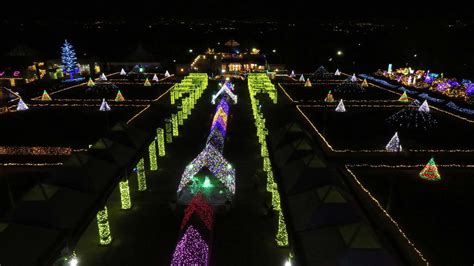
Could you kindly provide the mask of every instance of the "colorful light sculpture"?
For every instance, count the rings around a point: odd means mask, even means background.
[[[334,102],[334,99],[332,94],[330,90],[324,100],[326,102]]]
[[[341,75],[341,71],[340,73],[339,69],[336,70],[334,75],[336,76],[340,76]]]
[[[123,68],[122,68],[120,72],[120,75],[125,76],[123,75],[127,75],[127,74]]]
[[[158,82],[159,80],[159,79],[155,73],[152,79],[154,81]]]
[[[87,85],[88,87],[92,87],[96,85],[95,84],[93,80],[91,79],[93,78],[89,78]]]
[[[170,77],[171,76],[169,72],[168,71],[167,69],[164,75],[166,78]]]
[[[103,81],[107,81],[107,78],[103,72],[100,77],[100,80]]]
[[[293,78],[296,76],[294,70],[292,70],[290,74],[290,77]]]
[[[171,265],[174,266],[183,266],[187,265],[200,266],[208,266],[208,257],[209,249],[207,244],[202,238],[198,231],[191,225],[190,225],[186,230],[183,236],[178,243],[174,251],[172,258]]]
[[[42,101],[50,101],[52,100],[50,96],[49,95],[46,90],[44,90],[41,98]]]
[[[212,104],[215,104],[215,102],[218,97],[222,95],[226,95],[231,98],[234,104],[237,104],[237,98],[238,98],[229,88],[226,82],[216,94],[212,96],[212,101],[211,99]]]
[[[398,100],[398,101],[403,102],[409,102],[409,99],[405,90],[403,93]]]
[[[433,158],[432,157],[419,174],[419,176],[423,179],[429,180],[432,181],[437,181],[441,179],[438,169]]]
[[[181,178],[179,186],[177,192],[181,191],[201,169],[205,167],[210,170],[213,175],[233,194],[235,193],[235,170],[231,165],[213,145],[206,145],[205,149],[187,166]]]
[[[356,78],[355,74],[353,74],[350,79],[351,82],[357,82],[357,76]]]
[[[302,74],[299,79],[300,82],[305,82],[305,78],[304,78],[303,74]]]
[[[118,102],[125,101],[125,99],[122,94],[120,90],[119,89],[115,98],[115,101]]]
[[[366,79],[364,79],[361,85],[363,87],[369,87],[369,85]]]
[[[311,82],[309,78],[307,78],[305,82],[304,87],[311,87],[312,86]]]

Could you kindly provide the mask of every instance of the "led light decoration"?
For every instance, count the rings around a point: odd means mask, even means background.
[[[344,81],[339,83],[335,89],[334,88],[335,92],[340,93],[362,93],[366,92],[366,89],[362,86],[359,83],[346,80]]]
[[[16,108],[16,111],[24,111],[29,109],[29,108],[24,102],[22,99],[23,98],[20,98]]]
[[[278,246],[283,247],[285,247],[289,245],[288,238],[287,230],[284,217],[282,211],[279,211],[278,220],[278,227],[277,234],[275,239]]]
[[[161,128],[157,128],[157,133],[158,151],[158,155],[161,157],[165,156],[165,145],[164,130]]]
[[[309,78],[307,78],[305,82],[304,87],[311,87],[312,86],[311,82]]]
[[[172,133],[173,128],[171,120],[167,119],[165,119],[165,127],[166,139],[166,143],[172,143],[173,133],[173,131]]]
[[[419,106],[418,111],[426,113],[429,113],[430,111],[430,110],[427,100],[424,100],[424,101],[420,107]]]
[[[87,86],[90,87],[96,86],[95,85],[95,84],[93,80],[91,79],[93,78],[89,78],[88,83],[87,81]]]
[[[432,157],[419,174],[419,176],[423,179],[432,181],[436,181],[441,180],[441,177],[438,171],[438,169],[433,158]]]
[[[150,168],[151,171],[154,171],[158,170],[157,160],[157,156],[156,143],[155,138],[150,144],[148,150],[149,152]]]
[[[77,67],[77,63],[76,60],[77,60],[75,51],[71,44],[66,40],[61,48],[61,58],[62,64],[64,67],[63,71],[69,73],[70,79],[74,79],[74,72]]]
[[[281,209],[281,207],[280,196],[278,191],[278,187],[276,183],[273,183],[272,188],[272,204],[273,210],[278,211],[282,210]]]
[[[168,71],[167,69],[164,75],[167,79],[168,78],[171,76],[169,72]]]
[[[49,95],[46,90],[44,90],[41,98],[42,101],[50,101],[52,100],[50,96]]]
[[[182,266],[186,265],[201,266],[208,266],[208,255],[209,249],[207,244],[202,238],[198,231],[191,225],[186,229],[186,230],[183,236],[178,243],[174,251],[172,258],[171,265],[174,266]]]
[[[121,199],[121,209],[126,210],[130,209],[132,206],[131,201],[129,184],[128,180],[124,180],[119,182],[120,195]]]
[[[137,177],[138,191],[146,191],[147,187],[146,181],[145,170],[144,160],[143,158],[139,160],[139,161],[136,168],[137,168]]]
[[[299,79],[300,82],[305,82],[305,79],[302,73]]]
[[[180,192],[203,167],[207,167],[217,179],[221,181],[226,188],[233,194],[235,193],[235,169],[233,169],[231,165],[214,146],[210,145],[206,145],[205,149],[187,166],[181,178],[177,192]]]
[[[290,77],[293,78],[296,76],[294,70],[292,70],[290,74]]]
[[[234,94],[229,88],[226,82],[216,94],[212,96],[212,105],[213,103],[214,105],[216,100],[219,96],[224,95],[223,93],[225,93],[226,97],[227,96],[231,98],[234,104],[237,104],[237,95]]]
[[[391,125],[396,128],[417,129],[427,130],[436,126],[438,122],[433,117],[429,112],[423,112],[419,111],[417,106],[413,105],[403,109],[392,115],[385,120]]]
[[[335,110],[337,112],[346,112],[346,110],[342,99],[341,99]]]
[[[109,224],[108,217],[107,207],[105,205],[104,208],[97,213],[97,221],[99,237],[99,241],[100,245],[108,245],[112,242],[112,238]]]
[[[100,80],[103,81],[107,81],[107,78],[103,72],[100,76]]]
[[[99,111],[105,111],[103,112],[109,111],[111,110],[110,106],[108,104],[105,99],[104,97],[101,104],[101,105],[99,109]]]
[[[127,74],[123,68],[122,68],[120,72],[120,75],[124,76],[127,75]]]
[[[172,129],[172,133],[173,137],[175,137],[179,136],[179,132],[178,123],[177,115],[175,114],[171,114]]]
[[[119,89],[115,98],[116,103],[117,102],[121,102],[126,100],[125,99],[122,94],[120,90]]]
[[[206,140],[206,145],[211,145],[215,148],[221,153],[223,152],[224,144],[225,139],[224,136],[218,128],[216,128],[212,130],[208,137],[207,142]]]
[[[152,80],[158,82],[159,80],[159,79],[156,74],[154,74]]]
[[[145,88],[146,87],[150,87],[151,85],[150,81],[149,81],[147,77],[144,83]]]
[[[340,76],[341,74],[342,73],[338,70],[340,69],[337,69],[334,74],[336,76]]]
[[[192,199],[190,203],[184,211],[184,216],[182,221],[180,230],[183,230],[188,223],[192,215],[192,214],[196,213],[197,215],[204,224],[209,231],[213,230],[214,216],[214,211],[206,199],[202,194],[203,193],[198,192]]]
[[[361,85],[361,86],[366,88],[370,86],[369,85],[366,79],[364,79]]]
[[[357,78],[356,78],[355,74],[353,74],[350,79],[350,81],[355,82],[357,82]]]
[[[184,125],[183,111],[182,111],[181,107],[177,108],[179,109],[177,113],[178,126],[179,125],[181,126]]]
[[[400,152],[402,151],[402,147],[400,143],[400,142],[397,131],[395,133],[388,143],[385,148],[387,152]]]
[[[405,90],[403,93],[398,100],[398,101],[403,102],[409,102],[409,99]]]
[[[331,92],[331,90],[330,90],[327,95],[325,99],[323,100],[326,102],[333,102],[335,101]]]

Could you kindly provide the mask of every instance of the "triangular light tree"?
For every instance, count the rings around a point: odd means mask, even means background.
[[[342,99],[341,99],[335,110],[337,112],[346,112],[346,110]]]
[[[386,151],[391,152],[400,152],[402,151],[402,147],[400,143],[399,137],[397,131],[390,140],[386,146]]]
[[[99,109],[101,111],[110,111],[111,109],[105,99],[105,97],[102,101],[101,105]]]
[[[433,158],[432,157],[419,174],[419,176],[423,179],[434,181],[437,181],[441,179],[441,177],[438,171],[438,169]]]

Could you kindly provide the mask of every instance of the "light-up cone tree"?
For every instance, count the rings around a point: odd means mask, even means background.
[[[400,97],[398,101],[403,102],[409,102],[409,99],[405,91]]]
[[[198,232],[191,224],[186,230],[183,236],[178,243],[174,251],[172,258],[171,265],[174,266],[179,266],[190,265],[203,266],[208,265],[208,255],[209,249],[207,244]]]
[[[309,78],[307,78],[305,82],[304,87],[311,87],[312,86],[311,82]]]
[[[386,146],[386,151],[391,152],[398,152],[402,151],[402,147],[400,143],[400,142],[397,131],[390,140],[388,144]]]
[[[419,176],[423,179],[434,181],[437,181],[441,179],[441,177],[438,171],[438,169],[435,163],[434,158],[431,158],[429,162],[427,163],[423,169],[419,174]]]
[[[44,90],[41,98],[42,101],[50,101],[52,100],[50,96],[49,95],[46,90]]]
[[[64,70],[68,73],[71,80],[74,79],[74,72],[77,66],[77,59],[76,54],[73,47],[72,46],[66,39],[61,49],[61,57],[62,63],[64,67]]]
[[[334,98],[331,92],[332,91],[329,91],[325,99],[323,100],[326,102],[334,102]]]
[[[335,110],[337,112],[346,112],[346,110],[342,99],[341,99]]]
[[[125,99],[122,94],[120,90],[118,90],[115,100],[117,102],[125,101]]]

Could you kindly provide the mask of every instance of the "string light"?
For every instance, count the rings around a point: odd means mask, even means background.
[[[97,221],[99,237],[99,241],[100,245],[108,245],[112,242],[112,238],[109,224],[108,217],[107,207],[105,205],[104,208],[97,213]]]
[[[173,266],[180,266],[189,265],[204,266],[208,265],[208,255],[209,249],[207,244],[202,238],[198,231],[191,225],[186,229],[186,230],[183,236],[178,243],[173,253],[171,264]]]
[[[169,119],[165,119],[165,127],[166,139],[166,143],[172,143],[173,134],[172,130],[172,124],[170,120]]]
[[[180,136],[179,135],[178,122],[177,115],[175,114],[171,114],[172,131],[173,138],[174,137]]]
[[[199,191],[192,199],[188,206],[184,211],[184,216],[181,225],[181,231],[186,226],[192,215],[192,214],[196,213],[202,222],[203,221],[207,229],[211,231],[213,228],[214,216],[214,212],[212,208],[209,204],[207,200],[202,195]]]
[[[278,214],[278,228],[276,237],[276,241],[277,245],[281,247],[285,247],[289,245],[288,239],[288,235],[286,225],[282,211],[279,211]]]

